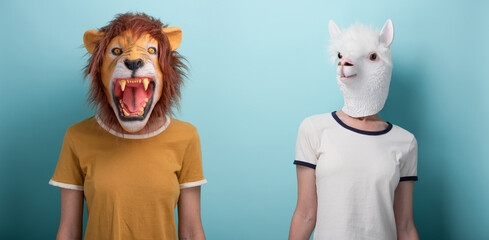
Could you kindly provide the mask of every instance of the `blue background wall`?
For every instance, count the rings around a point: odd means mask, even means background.
[[[208,239],[286,239],[296,200],[295,168],[292,164],[297,129],[302,119],[310,115],[341,109],[342,97],[335,80],[335,65],[330,62],[326,52],[329,19],[333,19],[343,28],[358,21],[381,28],[388,17],[394,21],[396,36],[392,46],[394,69],[390,95],[381,117],[414,132],[419,142],[419,181],[415,185],[414,208],[417,228],[422,239],[489,239],[489,156],[488,152],[489,88],[488,62],[489,22],[487,1],[364,1],[198,1],[7,1],[0,1],[0,73],[0,97],[2,117],[0,127],[0,239],[54,239],[59,219],[59,190],[47,184],[54,170],[65,130],[68,126],[94,114],[85,102],[88,84],[83,78],[81,70],[87,59],[82,43],[84,30],[102,27],[118,12],[143,11],[173,26],[180,26],[185,34],[179,51],[189,60],[191,72],[184,90],[181,111],[177,117],[196,125],[201,135],[204,159],[204,171],[210,183],[203,187],[202,204],[203,223]]]

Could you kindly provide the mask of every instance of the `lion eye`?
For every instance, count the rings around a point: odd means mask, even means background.
[[[338,52],[338,58],[341,59],[342,57],[341,53]]]
[[[377,54],[375,53],[371,53],[373,54],[370,54],[369,58],[371,61],[375,61],[377,58]]]
[[[148,53],[153,54],[157,53],[156,52],[156,48],[155,47],[152,47],[148,48]]]
[[[114,48],[110,51],[115,55],[118,56],[122,54],[122,49],[120,48],[116,48],[118,47]]]

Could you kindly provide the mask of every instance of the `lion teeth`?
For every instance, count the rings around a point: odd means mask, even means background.
[[[131,114],[127,113],[127,111],[125,109],[122,109],[125,116],[129,116]]]
[[[149,100],[148,98],[145,98],[145,99],[146,104]]]
[[[118,83],[120,83],[121,89],[123,92],[125,90],[126,82],[126,80],[122,80]]]
[[[131,79],[119,80],[119,83],[121,87],[122,92],[124,92],[127,84],[140,84],[142,83],[144,87],[144,90],[147,91],[150,81],[148,78],[143,78],[145,79]]]
[[[149,81],[146,77],[143,81],[144,89],[146,91],[148,87],[149,83]]]

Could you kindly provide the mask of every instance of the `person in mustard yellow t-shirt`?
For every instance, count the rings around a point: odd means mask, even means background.
[[[193,125],[170,117],[172,105],[178,101],[184,66],[176,50],[180,43],[182,34],[179,28],[165,26],[158,20],[141,13],[135,14],[128,13],[119,15],[109,24],[98,31],[88,30],[84,36],[84,44],[91,57],[85,73],[91,78],[90,100],[98,110],[96,115],[73,125],[66,132],[58,162],[50,184],[61,188],[61,216],[57,239],[82,239],[83,202],[85,198],[88,212],[85,239],[121,239],[205,239],[200,217],[200,186],[207,182],[203,175],[199,135]],[[178,204],[178,235],[176,230],[175,209]]]

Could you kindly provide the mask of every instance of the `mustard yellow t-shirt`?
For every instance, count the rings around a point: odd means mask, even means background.
[[[91,117],[68,128],[54,175],[49,183],[59,187],[84,191],[88,213],[88,219],[85,235],[85,240],[107,240],[111,239],[124,240],[135,239],[142,240],[177,239],[177,235],[174,211],[182,188],[199,186],[207,182],[203,176],[199,136],[194,126],[188,123],[168,117],[165,126],[149,135],[120,134],[110,129],[95,117]]]

